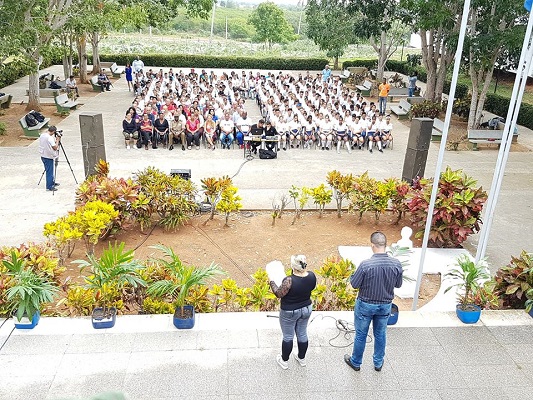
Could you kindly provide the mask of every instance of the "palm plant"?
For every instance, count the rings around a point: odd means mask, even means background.
[[[87,269],[89,270],[89,275],[85,277],[86,287],[93,290],[95,294],[95,301],[100,304],[103,308],[104,315],[106,315],[106,309],[110,300],[110,295],[112,292],[112,288],[121,289],[126,285],[130,285],[135,288],[139,286],[146,286],[145,281],[140,277],[138,272],[143,266],[134,259],[134,250],[124,251],[124,241],[118,245],[110,243],[108,249],[104,250],[100,258],[95,257],[93,253],[87,255],[88,260],[77,260],[72,262],[79,265],[81,272]]]
[[[224,273],[216,264],[212,263],[207,267],[203,268],[198,268],[197,267],[184,265],[172,248],[162,245],[156,245],[151,247],[162,252],[165,257],[156,259],[155,262],[162,265],[168,271],[169,279],[155,281],[148,286],[147,293],[159,297],[170,297],[177,307],[180,308],[180,316],[184,318],[184,306],[189,293],[190,289],[196,286],[205,285],[207,280],[218,274]]]
[[[445,290],[445,293],[454,288],[459,288],[458,299],[460,309],[465,310],[469,310],[474,302],[474,297],[478,289],[481,287],[482,283],[490,278],[488,271],[488,266],[486,260],[484,259],[476,263],[466,254],[461,254],[456,261],[456,266],[459,268],[454,268],[445,275],[446,278],[455,280],[457,282],[454,283]]]
[[[9,259],[2,260],[3,266],[8,270],[7,275],[12,276],[6,294],[7,302],[12,302],[16,310],[16,318],[20,321],[22,317],[26,316],[31,320],[34,314],[36,314],[40,309],[41,304],[52,302],[58,291],[58,287],[43,275],[26,266],[26,260],[22,257],[18,256],[16,252],[12,251]]]

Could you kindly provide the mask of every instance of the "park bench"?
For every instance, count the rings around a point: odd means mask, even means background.
[[[394,101],[394,97],[398,97],[407,98],[409,93],[409,89],[407,88],[391,88],[389,91],[388,96],[388,100],[392,102]]]
[[[24,115],[20,120],[19,118],[19,123],[21,126],[23,130],[25,137],[34,138],[38,138],[40,135],[40,130],[47,127],[50,120],[50,118],[46,118],[41,122],[34,126],[30,127],[27,126],[26,119],[25,120],[26,115]]]
[[[390,107],[392,113],[396,115],[397,116],[399,120],[408,118],[411,107],[411,104],[405,99],[400,100],[400,101],[398,106],[394,105]]]
[[[114,63],[110,66],[110,70],[111,72],[113,77],[118,78],[120,78],[122,73],[124,72],[124,69],[119,69],[119,68],[116,63]]]
[[[435,118],[433,122],[433,128],[432,130],[431,141],[436,142],[440,142],[442,138],[442,135],[444,127],[444,122],[437,118]]]
[[[419,96],[414,96],[412,97],[408,97],[406,98],[408,102],[412,105],[414,104],[418,104],[424,102],[425,99],[423,97]]]
[[[372,86],[372,82],[367,80],[365,80],[362,85],[356,85],[356,89],[360,92],[362,96],[370,96],[370,94]]]
[[[46,88],[44,89],[39,89],[39,97],[42,98],[53,98],[57,96],[61,93],[62,89],[54,89]],[[26,96],[29,96],[29,90],[26,90]]]
[[[90,83],[92,85],[93,91],[101,92],[102,91],[102,87],[101,86],[98,82],[98,75],[95,75],[91,78]]]
[[[70,110],[75,110],[79,102],[70,100],[67,94],[62,94],[60,95],[55,97],[54,99],[56,106],[58,114],[59,113],[63,115],[68,115],[70,111]]]
[[[473,145],[473,150],[476,151],[478,150],[478,144],[501,144],[502,139],[503,135],[503,130],[477,129],[468,129],[468,139]],[[518,136],[518,131],[515,131],[513,134],[512,142],[516,143]]]
[[[5,94],[0,97],[0,107],[1,109],[5,109],[9,108],[13,97],[11,94]]]

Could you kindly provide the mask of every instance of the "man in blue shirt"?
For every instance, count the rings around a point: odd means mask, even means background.
[[[394,297],[394,287],[401,288],[403,271],[400,261],[386,254],[386,236],[381,232],[374,232],[371,236],[371,247],[374,254],[370,259],[364,260],[350,278],[351,285],[359,291],[355,307],[355,315],[354,322],[356,333],[352,355],[345,354],[344,361],[356,371],[360,371],[369,327],[372,321],[373,326],[374,346],[373,363],[376,371],[381,371],[385,354],[387,324],[390,314],[392,301]]]
[[[330,77],[332,72],[328,64],[327,66],[327,63],[323,71],[322,72],[322,80],[323,82],[327,82],[327,81]]]

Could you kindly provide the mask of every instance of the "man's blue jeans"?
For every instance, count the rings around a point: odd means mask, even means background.
[[[386,113],[387,97],[384,97],[380,96],[379,99],[379,110],[380,114],[384,114]]]
[[[409,87],[408,90],[408,97],[412,97],[414,96],[415,88],[413,88]]]
[[[391,307],[391,303],[385,304],[373,304],[364,302],[358,299],[355,306],[355,317],[354,321],[356,332],[353,351],[350,361],[355,367],[359,367],[362,363],[363,355],[365,348],[368,331],[371,321],[373,326],[374,346],[373,362],[375,367],[382,367],[385,354],[387,323],[390,315]]]
[[[220,139],[221,143],[223,146],[225,145],[229,148],[232,144],[234,140],[234,137],[232,133],[227,134],[223,132],[222,131]]]
[[[41,159],[44,165],[46,176],[46,189],[51,191],[54,187],[54,160],[52,159],[41,157]]]

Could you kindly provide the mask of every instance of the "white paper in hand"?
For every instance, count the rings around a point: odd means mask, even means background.
[[[268,275],[270,281],[274,281],[277,286],[280,286],[283,280],[286,276],[285,272],[284,267],[281,261],[277,260],[275,260],[270,262],[266,265],[265,269]]]

